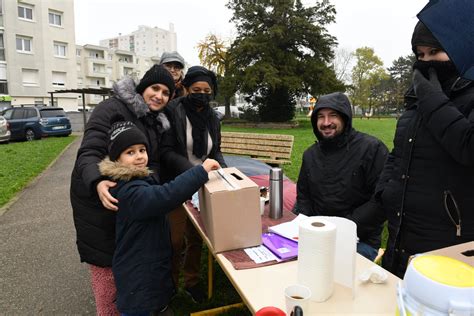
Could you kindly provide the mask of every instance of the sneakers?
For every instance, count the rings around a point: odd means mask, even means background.
[[[185,288],[185,292],[190,296],[194,303],[196,303],[200,304],[206,301],[207,297],[205,293],[200,284],[201,283],[197,283],[197,284],[191,287],[187,288]]]

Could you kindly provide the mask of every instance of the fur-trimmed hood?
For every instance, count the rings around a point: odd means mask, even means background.
[[[124,181],[129,181],[134,178],[143,178],[148,176],[151,174],[151,170],[147,169],[129,167],[123,165],[117,161],[112,161],[107,157],[98,164],[101,175],[106,176],[110,178],[115,181],[123,180]]]
[[[138,118],[142,118],[151,112],[148,106],[145,102],[142,95],[136,92],[136,82],[132,78],[128,77],[124,77],[124,78],[114,83],[112,89],[114,94],[117,98],[131,107],[131,108]],[[161,126],[166,132],[170,127],[170,123],[166,115],[161,111],[157,115],[156,119],[161,122]]]

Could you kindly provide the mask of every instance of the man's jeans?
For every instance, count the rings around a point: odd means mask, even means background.
[[[357,252],[361,255],[372,261],[375,259],[378,253],[378,250],[365,243],[361,242],[358,242],[357,245]]]

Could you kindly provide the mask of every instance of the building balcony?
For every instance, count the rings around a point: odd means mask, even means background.
[[[107,65],[109,61],[102,57],[96,57],[88,56],[84,59],[89,63],[96,63],[104,65]]]

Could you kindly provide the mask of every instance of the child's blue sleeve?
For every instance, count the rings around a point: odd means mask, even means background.
[[[152,217],[163,216],[174,209],[187,200],[205,183],[208,181],[208,174],[200,164],[186,171],[170,182],[162,185],[150,185],[142,181],[135,181],[130,183],[125,190],[123,190],[118,198],[125,207],[129,209],[129,215],[132,220],[144,220]]]

